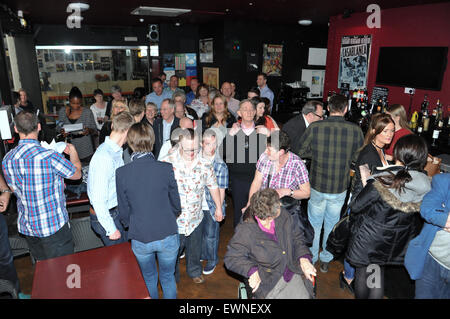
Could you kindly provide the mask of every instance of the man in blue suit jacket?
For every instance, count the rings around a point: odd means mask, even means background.
[[[155,139],[153,131],[150,125],[143,123],[136,123],[129,129],[127,137],[128,144],[133,151],[130,163],[116,170],[116,181],[119,215],[121,222],[128,228],[128,237],[131,241],[132,249],[138,262],[148,290],[152,299],[158,299],[158,275],[155,258],[158,257],[159,271],[159,276],[165,298],[175,299],[177,295],[175,276],[175,267],[180,243],[178,233],[177,218],[181,211],[180,197],[177,184],[171,164],[157,161],[151,151]]]
[[[416,299],[423,299],[427,298],[440,299],[450,299],[450,173],[442,173],[434,176],[432,182],[432,189],[424,196],[421,206],[421,214],[426,222],[420,234],[410,242],[405,258],[405,265],[412,279],[416,281]]]

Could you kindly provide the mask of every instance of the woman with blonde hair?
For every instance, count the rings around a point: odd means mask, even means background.
[[[111,113],[111,117],[110,118],[103,126],[100,132],[99,139],[99,144],[103,143],[105,141],[105,137],[110,135],[112,128],[111,126],[113,118],[123,111],[125,111],[129,112],[129,109],[127,105],[124,101],[118,100],[114,100],[112,103]]]
[[[386,157],[389,161],[393,161],[393,154],[394,146],[400,137],[413,133],[409,129],[406,112],[404,106],[400,104],[393,104],[389,105],[386,111],[386,114],[389,114],[392,118],[395,124],[395,133],[391,143],[385,150]]]

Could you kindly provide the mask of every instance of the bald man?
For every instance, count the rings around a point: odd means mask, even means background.
[[[233,115],[237,120],[238,116],[237,111],[238,111],[239,107],[239,100],[234,99],[232,96],[232,87],[230,83],[231,82],[224,82],[222,85],[221,89],[221,93],[226,97],[228,111],[233,114]]]

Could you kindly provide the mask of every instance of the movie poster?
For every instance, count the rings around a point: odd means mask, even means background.
[[[338,88],[340,88],[343,83],[348,83],[350,91],[358,88],[362,89],[367,87],[368,69],[370,56],[371,42],[371,35],[359,35],[357,36],[343,36],[341,42],[340,63],[338,81]]]
[[[217,89],[219,88],[219,68],[215,68],[203,67],[203,83],[204,83]]]
[[[282,53],[283,47],[282,45],[278,45],[264,44],[263,49],[263,59],[262,72],[267,74],[267,76],[281,76],[282,64]]]

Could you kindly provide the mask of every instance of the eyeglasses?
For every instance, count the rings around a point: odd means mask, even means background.
[[[198,148],[190,149],[185,149],[182,147],[181,147],[183,151],[183,152],[188,153],[196,153],[200,150]]]
[[[323,116],[321,116],[317,114],[314,112],[312,112],[312,113],[321,119],[323,119]]]

